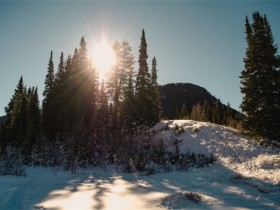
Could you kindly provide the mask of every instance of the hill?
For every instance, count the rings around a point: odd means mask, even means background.
[[[169,119],[176,119],[176,115],[177,111],[181,109],[184,102],[189,112],[191,112],[193,106],[199,104],[203,105],[204,101],[207,101],[212,107],[218,100],[216,97],[210,94],[205,88],[189,83],[172,83],[160,86],[161,106],[162,106],[163,116]],[[238,119],[242,118],[243,114],[233,109],[231,109],[234,119]],[[223,109],[225,109],[228,107],[222,103]]]

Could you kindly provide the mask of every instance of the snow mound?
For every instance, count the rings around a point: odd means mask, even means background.
[[[162,142],[169,152],[175,152],[175,144],[178,144],[179,152],[182,153],[190,153],[210,155],[212,154],[217,158],[218,162],[235,172],[241,173],[247,177],[251,177],[275,183],[280,183],[280,157],[279,149],[274,149],[271,147],[267,147],[260,145],[253,140],[243,135],[237,130],[228,127],[206,122],[200,122],[189,120],[174,120],[170,121],[165,121],[158,123],[152,130],[154,142]]]

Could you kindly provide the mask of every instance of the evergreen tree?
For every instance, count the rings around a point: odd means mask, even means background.
[[[138,73],[136,79],[135,89],[137,97],[141,98],[139,99],[143,98],[143,99],[147,97],[149,90],[150,81],[151,77],[148,68],[147,60],[148,58],[147,50],[147,46],[144,28],[142,31],[141,42],[139,49],[139,60],[138,58],[139,68]]]
[[[53,52],[51,51],[50,57],[48,65],[48,69],[45,80],[45,88],[43,94],[44,97],[42,105],[42,128],[44,135],[49,137],[53,137],[54,133],[55,126],[55,122],[53,121],[56,117],[54,116],[52,104],[53,102],[53,91],[55,78],[54,75],[54,69],[53,56]]]
[[[136,104],[135,105],[137,111],[137,117],[136,124],[139,126],[148,126],[152,125],[151,120],[151,115],[152,101],[150,97],[151,90],[151,76],[148,69],[147,58],[148,60],[147,50],[147,46],[144,29],[143,28],[141,39],[141,43],[139,49],[139,60],[138,58],[139,67],[138,72],[136,76],[135,91]]]
[[[45,88],[43,94],[44,97],[45,95],[45,100],[47,100],[47,97],[51,95],[53,89],[54,83],[54,69],[53,56],[53,52],[51,51],[50,57],[48,65],[48,69],[47,74],[45,80]]]
[[[19,147],[23,142],[26,133],[27,119],[26,115],[27,111],[27,93],[26,88],[23,82],[23,78],[21,77],[16,88],[12,97],[7,107],[5,107],[6,116],[7,118],[5,126],[4,131],[3,145],[12,144],[17,147]]]
[[[261,16],[258,12],[253,12],[253,24],[249,23],[248,16],[245,20],[245,24],[247,47],[245,57],[244,59],[245,67],[240,76],[242,86],[241,91],[244,95],[243,100],[241,105],[242,111],[246,113],[246,115],[243,127],[248,130],[251,134],[261,136],[271,140],[280,140],[280,105],[279,101],[280,95],[279,64],[279,60],[277,54],[277,46],[275,45],[270,26],[265,15]]]
[[[157,82],[157,77],[158,79],[157,72],[157,62],[155,56],[152,61],[151,81],[151,92],[150,96],[152,101],[152,106],[151,110],[152,110],[151,120],[153,124],[159,122],[160,120],[161,111],[160,98],[159,86]]]

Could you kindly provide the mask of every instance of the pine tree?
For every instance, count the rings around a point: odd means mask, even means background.
[[[66,79],[66,73],[65,69],[64,56],[63,52],[61,52],[59,66],[58,64],[58,69],[55,75],[54,85],[56,90],[56,91],[62,89],[63,89],[64,84]]]
[[[54,69],[53,56],[53,52],[51,51],[50,57],[48,65],[48,69],[47,74],[45,80],[45,88],[43,94],[43,95],[47,101],[47,97],[51,95],[54,84]]]
[[[277,54],[277,46],[275,45],[270,26],[265,15],[261,16],[258,12],[253,12],[253,24],[249,23],[248,16],[245,20],[245,24],[247,47],[245,57],[244,59],[245,67],[240,76],[242,86],[241,91],[244,95],[241,106],[242,110],[246,115],[243,126],[252,134],[275,140],[280,139],[280,133],[279,129],[280,125],[280,102],[279,104],[280,93],[279,89],[280,85],[279,74],[279,60]]]
[[[43,94],[44,97],[42,105],[42,129],[45,136],[49,137],[53,137],[55,128],[55,123],[53,120],[57,118],[54,116],[52,104],[53,102],[53,91],[55,79],[54,74],[54,73],[53,52],[51,51],[50,57],[48,65],[48,69],[45,80],[45,88]]]
[[[12,97],[7,107],[5,107],[6,116],[7,118],[4,130],[4,139],[3,145],[12,144],[17,147],[21,145],[25,136],[26,129],[27,123],[26,121],[27,119],[26,115],[27,111],[27,93],[26,88],[23,82],[23,78],[21,77],[19,81]]]
[[[143,28],[141,39],[141,43],[139,49],[139,60],[138,58],[139,67],[138,72],[136,76],[135,91],[136,104],[135,105],[137,112],[136,124],[139,126],[148,126],[152,125],[151,120],[151,115],[152,101],[150,97],[151,90],[151,76],[148,69],[147,58],[148,60],[147,50],[147,46],[144,29]]]
[[[135,89],[137,97],[141,98],[139,99],[147,97],[150,81],[151,76],[150,75],[148,68],[147,59],[148,59],[147,50],[147,46],[144,28],[142,31],[141,42],[139,49],[139,60],[138,58],[139,68],[138,73],[136,79]]]
[[[151,107],[152,113],[151,118],[152,124],[154,124],[160,121],[161,112],[160,97],[159,86],[157,82],[157,77],[158,79],[157,72],[157,62],[155,56],[152,61],[151,81],[151,92],[150,96],[152,101],[152,109]]]

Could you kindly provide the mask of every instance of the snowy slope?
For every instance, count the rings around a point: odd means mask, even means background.
[[[179,147],[180,153],[193,152],[197,154],[200,153],[208,155],[213,153],[218,159],[218,161],[231,170],[235,171],[249,177],[252,177],[268,181],[274,184],[280,184],[280,157],[279,149],[273,149],[269,147],[262,146],[258,144],[251,139],[249,139],[236,130],[231,128],[206,122],[200,122],[189,120],[176,120],[172,121],[165,121],[157,124],[152,130],[156,132],[154,137],[157,141],[160,139],[164,140],[165,145],[169,148],[169,150],[174,152],[175,148],[173,142],[176,138],[180,142]],[[175,125],[182,131],[177,133],[174,129]],[[192,131],[196,128],[198,132]]]
[[[213,153],[219,161],[211,167],[189,169],[188,171],[175,171],[147,176],[141,176],[137,174],[126,174],[115,168],[111,167],[104,169],[94,168],[81,171],[75,175],[66,172],[58,171],[48,168],[28,168],[28,176],[22,177],[4,176],[0,177],[0,209],[31,209],[60,209],[64,210],[79,209],[194,209],[280,209],[280,176],[279,151],[260,146],[245,137],[235,130],[214,124],[184,120],[160,122],[152,130],[154,141],[161,139],[170,151],[174,151],[174,138],[180,141],[179,148],[180,152],[191,152],[208,154]],[[200,194],[201,201],[197,203],[190,201],[184,194],[189,192]],[[180,128],[180,132],[174,130],[175,126]],[[194,133],[193,128],[200,130]]]

